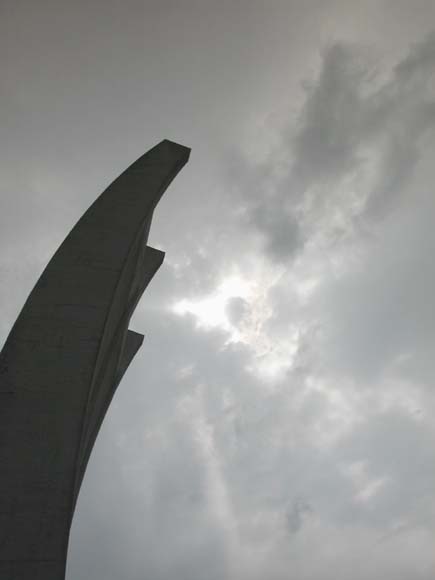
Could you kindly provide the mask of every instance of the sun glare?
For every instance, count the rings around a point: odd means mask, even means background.
[[[268,283],[264,284],[259,279],[255,282],[249,281],[239,276],[232,276],[223,280],[214,292],[207,296],[194,300],[183,299],[175,303],[172,308],[175,313],[182,316],[188,314],[193,315],[198,327],[206,330],[216,328],[226,331],[228,335],[227,343],[242,342],[250,346],[253,352],[252,364],[246,369],[269,383],[279,380],[292,365],[299,343],[299,329],[295,327],[289,330],[290,334],[289,339],[277,344],[267,330],[265,323],[272,314],[267,295]],[[246,312],[239,321],[232,320],[228,311],[229,301],[234,298],[242,298],[246,304]]]
[[[195,316],[198,326],[205,328],[212,328],[217,327],[227,331],[233,334],[237,334],[236,329],[229,319],[227,311],[227,306],[230,299],[238,297],[248,299],[252,294],[252,285],[240,277],[235,276],[224,279],[215,292],[208,296],[197,300],[192,300],[184,299],[176,303],[173,307],[173,311],[179,315],[183,315],[189,313]]]

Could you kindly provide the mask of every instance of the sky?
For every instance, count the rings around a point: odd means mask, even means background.
[[[0,338],[3,343],[29,292],[56,248],[83,212],[116,176],[153,145],[166,138],[192,148],[191,159],[166,192],[154,215],[149,244],[166,252],[166,259],[138,306],[130,327],[145,334],[144,344],[121,383],[99,435],[80,494],[70,537],[67,580],[410,580],[431,580],[435,570],[435,449],[434,444],[435,256],[435,4],[430,0],[286,0],[167,0],[23,1],[0,0]]]

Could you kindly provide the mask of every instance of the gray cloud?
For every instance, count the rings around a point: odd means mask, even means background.
[[[71,538],[68,569],[69,580],[170,580],[174,578],[224,580],[320,580],[352,577],[358,580],[429,580],[433,575],[434,486],[433,433],[434,272],[433,268],[434,36],[424,36],[433,22],[433,4],[312,2],[236,3],[129,1],[91,4],[3,2],[1,9],[2,129],[0,239],[1,330],[4,336],[45,263],[77,218],[111,179],[152,144],[167,136],[192,147],[191,162],[167,192],[156,213],[149,243],[166,250],[166,260],[140,304],[131,326],[147,335],[144,346],[120,387],[101,432],[82,488]],[[214,296],[223,281],[238,277],[251,288],[212,305],[243,331],[243,342],[232,342],[225,326],[198,326],[199,314],[176,315],[171,308],[182,300],[200,302]]]
[[[358,163],[357,148],[366,129],[366,105],[361,95],[361,86],[364,79],[364,72],[359,65],[354,49],[345,45],[335,44],[327,49],[323,55],[321,73],[316,83],[309,89],[300,124],[295,136],[291,137],[294,162],[292,173],[296,182],[296,186],[304,190],[314,182],[329,183],[341,178]]]
[[[311,508],[309,504],[302,499],[298,498],[293,502],[291,506],[287,512],[286,517],[289,532],[293,534],[298,532],[302,527],[303,523],[303,519],[306,514],[311,512]]]
[[[278,260],[285,262],[297,251],[302,252],[306,241],[321,224],[317,223],[336,210],[341,200],[338,193],[350,188],[349,197],[356,191],[360,197],[359,206],[347,219],[369,221],[383,218],[398,205],[413,179],[435,127],[435,95],[433,91],[433,68],[435,35],[431,34],[421,41],[390,71],[385,80],[361,47],[340,43],[331,44],[322,54],[320,71],[317,77],[307,85],[305,102],[298,119],[284,130],[282,139],[266,160],[257,167],[257,186],[264,190],[253,197],[258,199],[249,211],[249,223],[266,235],[265,249]],[[273,170],[286,164],[289,170]]]
[[[229,320],[233,325],[238,326],[242,322],[244,318],[247,314],[248,308],[248,303],[242,297],[236,297],[229,300],[226,307],[226,310]]]
[[[255,208],[251,215],[251,223],[257,227],[260,231],[266,235],[266,252],[274,259],[281,261],[292,256],[303,244],[299,227],[298,222],[295,218],[284,211],[279,205],[279,203],[274,203],[267,207],[261,206]]]

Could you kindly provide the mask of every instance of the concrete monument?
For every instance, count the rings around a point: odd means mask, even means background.
[[[142,343],[143,336],[127,329],[129,320],[144,290],[163,261],[164,253],[146,245],[154,208],[165,190],[188,159],[190,150],[166,139],[143,155],[113,182],[85,213],[60,246],[36,284],[13,327],[0,355],[0,580],[60,580],[64,578],[69,532],[77,497],[90,454],[101,424],[119,382]]]

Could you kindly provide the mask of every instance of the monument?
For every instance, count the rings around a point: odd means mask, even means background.
[[[138,159],[109,186],[84,214],[58,249],[37,282],[15,323],[0,354],[0,580],[60,580],[64,579],[69,533],[74,509],[86,466],[99,429],[119,382],[142,343],[143,336],[128,329],[129,320],[144,290],[163,261],[164,253],[146,245],[154,208],[173,179],[188,160],[190,149],[165,139]]]

